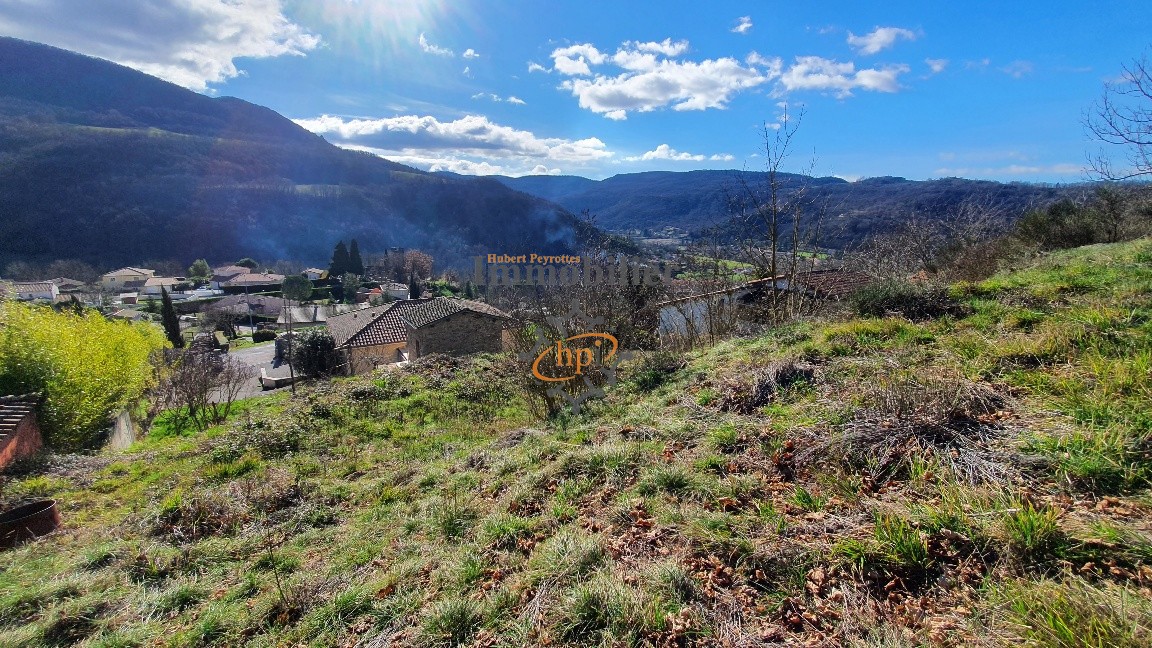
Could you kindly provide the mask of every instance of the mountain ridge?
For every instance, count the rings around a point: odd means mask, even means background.
[[[336,240],[357,238],[366,253],[390,247],[419,247],[432,253],[444,265],[463,265],[469,255],[490,252],[572,252],[588,228],[569,212],[545,200],[516,191],[488,178],[445,178],[365,153],[338,148],[270,109],[233,97],[208,97],[117,64],[18,39],[0,38],[0,212],[0,262],[77,259],[104,266],[138,263],[146,259],[172,259],[186,264],[195,258],[257,258],[319,261],[327,258]]]
[[[695,170],[691,171],[653,171],[615,175],[605,179],[580,182],[569,176],[490,176],[512,188],[554,201],[574,213],[588,212],[595,215],[597,225],[613,231],[648,231],[672,225],[697,235],[730,226],[732,199],[744,194],[744,183],[760,191],[768,179],[765,172],[733,170]],[[844,245],[869,234],[891,229],[908,216],[917,215],[942,220],[954,214],[965,202],[982,201],[1003,221],[1011,222],[1025,211],[1080,192],[1078,185],[1058,186],[951,178],[914,181],[890,175],[851,181],[836,177],[815,177],[783,172],[776,175],[785,194],[807,183],[806,209],[811,213],[823,209],[826,216],[844,226],[829,243]]]

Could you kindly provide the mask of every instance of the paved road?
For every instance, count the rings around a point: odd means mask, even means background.
[[[282,364],[278,367],[273,366],[275,347],[274,343],[267,343],[230,352],[231,357],[256,369],[256,377],[248,381],[238,398],[247,398],[265,393],[260,384],[259,378],[260,370],[263,369],[269,377],[286,377],[290,375],[290,370],[287,364]]]

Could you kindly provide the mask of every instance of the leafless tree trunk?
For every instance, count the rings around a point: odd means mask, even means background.
[[[773,324],[792,318],[809,306],[805,291],[798,289],[797,279],[803,268],[812,266],[802,255],[806,246],[814,253],[819,242],[819,225],[823,216],[823,209],[817,209],[810,219],[816,226],[804,227],[805,211],[808,207],[808,181],[813,167],[811,163],[791,186],[786,186],[782,168],[792,152],[793,142],[803,117],[803,112],[793,122],[785,109],[777,128],[765,127],[763,131],[765,161],[765,177],[762,184],[749,181],[746,175],[740,177],[735,195],[730,196],[740,231],[738,244],[745,259],[755,266],[759,278],[770,279],[765,287],[768,296],[766,314]]]
[[[1106,84],[1102,97],[1084,117],[1085,127],[1094,138],[1106,143],[1127,148],[1127,168],[1117,170],[1103,153],[1090,159],[1090,173],[1099,179],[1117,181],[1152,175],[1152,66],[1146,56],[1125,65],[1119,81]]]

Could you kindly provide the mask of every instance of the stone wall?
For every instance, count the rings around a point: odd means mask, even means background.
[[[370,372],[378,366],[395,363],[400,360],[400,353],[406,346],[404,342],[387,344],[364,347],[355,347],[348,349],[345,355],[345,360],[348,364],[347,370],[350,375],[358,375]]]
[[[127,449],[130,445],[136,441],[135,426],[128,411],[123,409],[114,420],[104,447],[117,451]]]
[[[457,356],[485,352],[501,352],[505,347],[503,331],[504,319],[470,311],[460,311],[444,319],[417,329],[408,326],[408,350],[410,359],[435,353],[441,353]]]

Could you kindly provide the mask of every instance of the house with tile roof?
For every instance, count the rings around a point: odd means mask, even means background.
[[[326,324],[335,341],[337,350],[342,356],[346,372],[353,375],[368,372],[378,366],[406,360],[407,326],[403,318],[406,313],[432,300],[428,299],[395,301],[381,306],[362,309],[349,313],[328,317]]]
[[[104,290],[110,292],[120,292],[127,288],[140,287],[149,278],[155,276],[155,270],[132,267],[125,267],[101,275],[101,285]]]
[[[59,296],[59,290],[55,283],[48,281],[40,281],[36,282],[13,282],[11,285],[12,292],[16,299],[26,301],[44,301],[55,302]]]
[[[276,274],[248,272],[231,278],[225,281],[217,282],[214,278],[212,286],[227,291],[234,292],[238,289],[258,290],[267,291],[279,290],[284,280],[284,275]]]
[[[35,394],[0,396],[0,471],[16,460],[33,455],[42,447],[43,443],[38,423],[37,410],[41,397]]]
[[[254,271],[246,266],[229,265],[212,269],[212,277],[210,283],[210,287],[214,289],[220,289],[221,284],[241,275],[252,273]]]
[[[454,298],[438,297],[423,301],[401,315],[406,327],[406,351],[410,361],[428,354],[441,353],[456,356],[487,352],[499,352],[511,348],[512,337],[509,327],[514,321],[505,313],[483,302]]]

